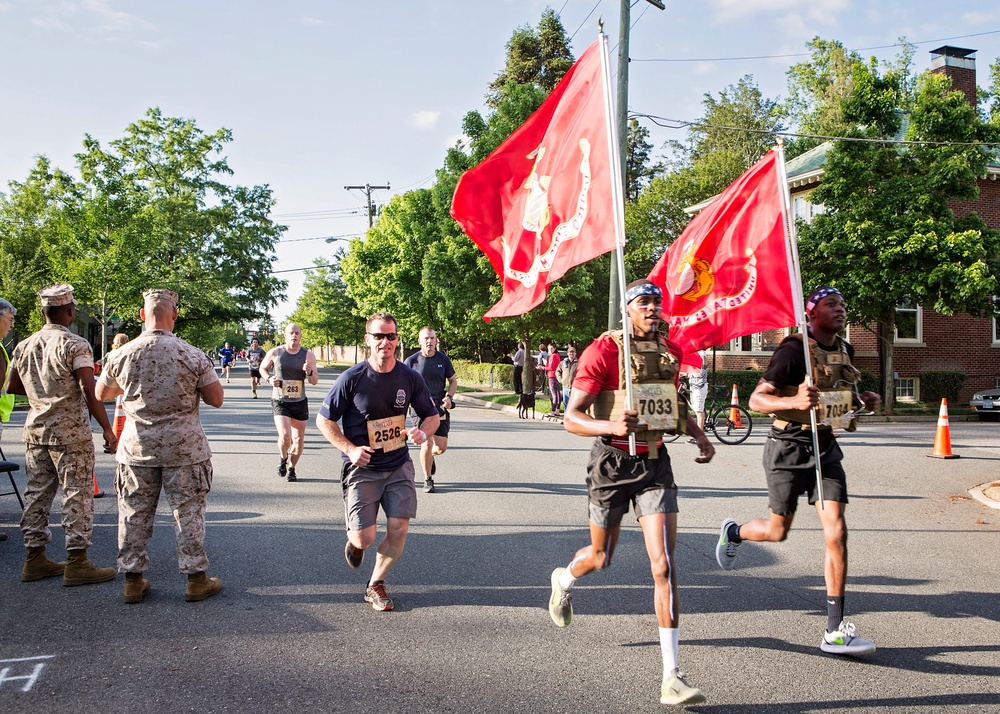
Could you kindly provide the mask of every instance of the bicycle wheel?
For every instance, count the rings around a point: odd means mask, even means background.
[[[745,441],[751,433],[753,424],[749,412],[741,406],[721,406],[713,415],[711,419],[711,428],[718,440],[724,444],[736,445]],[[730,420],[730,412],[735,408],[738,413],[738,419]]]

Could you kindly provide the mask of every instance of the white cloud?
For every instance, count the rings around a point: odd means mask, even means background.
[[[441,114],[439,111],[419,111],[410,116],[407,122],[410,126],[422,131],[430,130],[435,126]]]
[[[99,41],[130,41],[142,46],[149,46],[154,43],[148,39],[139,39],[139,35],[147,34],[156,27],[139,16],[113,9],[106,0],[82,0],[78,2],[65,1],[52,3],[41,9],[31,19],[31,23],[37,27],[60,32],[71,33]]]
[[[463,148],[469,145],[469,137],[462,133],[448,135],[443,143],[443,146],[448,149],[453,148],[460,144]]]
[[[152,24],[134,15],[110,8],[104,0],[83,0],[81,5],[84,10],[89,11],[98,22],[99,29],[113,33],[129,32],[139,29],[147,30],[153,28]]]
[[[334,24],[324,19],[314,17],[301,17],[301,23],[305,25],[313,27],[327,26],[331,26]]]
[[[978,12],[971,12],[965,13],[960,16],[961,24],[971,28],[979,26],[988,25],[1000,20],[1000,11],[986,12],[980,11]]]

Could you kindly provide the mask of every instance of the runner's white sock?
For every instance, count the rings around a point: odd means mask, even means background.
[[[664,680],[668,679],[678,667],[679,633],[678,628],[669,628],[659,627],[659,636],[660,640],[664,674],[663,675]]]
[[[577,579],[577,578],[572,575],[570,567],[568,565],[560,575],[559,580],[559,586],[565,590],[568,590],[572,588]]]

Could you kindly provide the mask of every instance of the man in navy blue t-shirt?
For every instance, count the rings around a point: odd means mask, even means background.
[[[342,477],[347,531],[345,557],[352,570],[362,565],[365,549],[375,541],[377,513],[380,505],[387,518],[387,532],[377,551],[375,564],[364,598],[377,611],[390,611],[395,606],[385,589],[384,579],[403,552],[410,519],[416,517],[416,494],[413,465],[406,444],[407,439],[420,446],[435,432],[441,420],[421,375],[395,359],[398,337],[396,320],[390,313],[380,312],[369,317],[366,327],[365,341],[371,357],[341,374],[325,399],[317,419],[317,426],[330,443],[342,451],[344,462]],[[420,425],[406,428],[406,415],[410,406],[421,420]]]
[[[454,397],[458,382],[457,375],[449,357],[437,349],[438,340],[435,330],[428,325],[420,329],[418,338],[421,350],[407,358],[404,363],[420,373],[426,383],[432,399],[439,409],[441,422],[436,432],[421,446],[420,459],[424,477],[424,492],[433,493],[435,489],[433,477],[436,472],[435,456],[443,454],[447,450],[451,419],[449,409],[453,409],[455,405]]]

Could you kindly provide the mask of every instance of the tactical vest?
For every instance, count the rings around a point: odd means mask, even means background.
[[[851,363],[846,341],[837,336],[837,351],[828,351],[820,348],[815,339],[810,338],[809,343],[813,384],[821,393],[821,403],[817,407],[817,424],[843,416],[845,396],[841,392],[846,391],[853,395],[860,373]],[[787,409],[774,412],[770,416],[784,420],[809,425],[811,420],[808,410]],[[776,394],[781,397],[794,396],[798,391],[798,386],[787,386],[777,390]],[[786,337],[781,344],[795,340],[801,347],[802,336],[800,332]],[[848,424],[843,427],[846,431],[856,431],[856,418],[851,418]],[[850,397],[847,397],[847,410],[853,410]]]
[[[658,337],[652,340],[639,340],[632,337],[630,345],[632,381],[634,385],[668,385],[674,389],[680,363]],[[674,390],[669,399],[659,399],[645,400],[633,387],[633,406],[639,413],[639,421],[645,421],[643,412],[645,407],[650,416],[664,417],[672,414],[676,415],[676,425],[673,429],[658,430],[648,429],[637,434],[637,438],[645,440],[649,446],[650,458],[657,458],[656,443],[663,433],[686,433],[687,408],[685,402],[677,398]],[[626,390],[622,388],[612,391],[601,391],[597,396],[593,406],[593,414],[596,419],[613,421],[619,418],[626,405]],[[623,330],[606,331],[602,336],[610,337],[618,347],[619,361],[619,385],[626,384]]]

